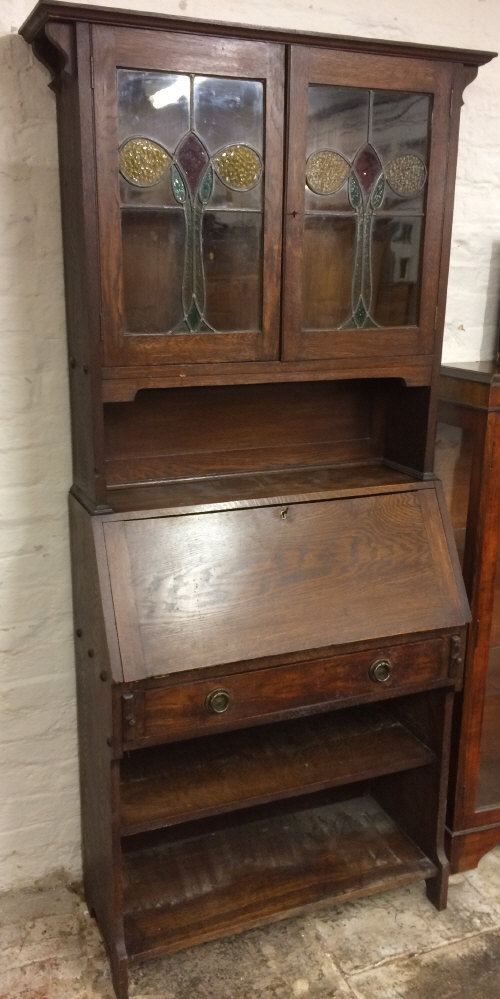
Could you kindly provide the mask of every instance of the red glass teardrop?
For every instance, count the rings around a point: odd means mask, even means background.
[[[188,185],[192,198],[196,194],[200,181],[204,173],[208,163],[209,157],[204,145],[195,133],[189,132],[183,138],[177,148],[175,158],[183,173]]]
[[[360,184],[367,196],[382,171],[382,164],[374,148],[369,143],[359,151],[354,160],[353,167]]]

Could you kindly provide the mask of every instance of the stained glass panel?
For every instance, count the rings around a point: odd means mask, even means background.
[[[129,333],[191,333],[261,329],[262,297],[263,122],[264,89],[262,82],[179,74],[118,70],[119,157],[126,325]]]
[[[307,155],[305,170],[306,245],[303,263],[304,329],[359,329],[394,326],[409,326],[418,323],[421,250],[427,176],[428,136],[432,103],[428,95],[312,85],[309,89]],[[349,232],[349,247],[338,248]]]

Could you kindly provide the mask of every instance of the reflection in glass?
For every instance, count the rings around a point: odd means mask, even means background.
[[[323,294],[323,301],[332,301],[329,317],[319,308],[313,324],[309,304],[306,309],[305,327],[309,329],[337,329],[409,326],[417,324],[430,113],[430,98],[426,95],[313,85],[309,89],[307,157],[306,169],[306,228],[310,236],[314,230],[307,220],[321,217],[321,225],[316,226],[318,245],[309,239],[308,250],[321,268],[323,277],[316,275],[315,284],[333,282],[335,286]],[[336,234],[343,227],[347,218],[351,218],[355,233],[349,271],[337,261],[333,272],[331,260],[324,257],[324,230],[328,220]],[[309,303],[311,281],[309,261],[304,258],[303,285],[304,300]],[[345,311],[341,319],[337,302],[344,302]],[[339,296],[339,280],[344,281],[344,293]],[[336,240],[334,236],[331,251],[336,258]]]
[[[500,721],[500,562],[497,558],[494,588],[494,597],[489,647],[489,652],[481,735],[476,806],[478,809],[500,807],[500,741],[499,737]]]
[[[303,325],[305,330],[327,330],[332,328],[340,328],[351,314],[351,278],[355,257],[356,223],[354,219],[340,216],[332,220],[331,216],[322,216],[318,214],[306,216],[304,230],[303,316]]]
[[[123,209],[121,219],[124,308],[126,331],[138,333],[161,333],[168,329],[176,328],[183,320],[182,284],[184,264],[185,223],[182,209],[164,211],[149,209],[145,210]],[[165,281],[165,273],[170,273],[170,281]]]
[[[260,304],[262,297],[262,269],[260,265],[260,251],[262,235],[262,221],[260,213],[206,211],[203,216],[203,266],[205,278],[206,311],[215,329],[250,331],[258,328],[260,317]]]
[[[263,89],[261,82],[118,70],[121,194],[125,324],[128,332],[197,333],[261,328],[262,296],[260,273],[262,265],[262,197]],[[226,232],[229,250],[223,250],[216,233]],[[138,279],[134,273],[134,259],[143,254],[137,270]]]

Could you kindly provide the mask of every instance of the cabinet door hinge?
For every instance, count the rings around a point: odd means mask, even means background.
[[[449,112],[449,116],[451,117],[453,113],[454,103],[454,88],[452,87],[450,94]]]

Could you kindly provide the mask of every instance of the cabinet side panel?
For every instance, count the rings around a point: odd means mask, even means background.
[[[95,916],[114,965],[124,958],[123,928],[121,915],[122,893],[120,862],[118,801],[118,761],[112,759],[113,714],[110,664],[100,589],[95,540],[95,522],[71,496],[70,505],[74,606],[76,633],[76,660],[77,680],[84,880],[87,903]]]
[[[62,219],[72,424],[74,480],[76,487],[97,503],[103,500],[104,490],[102,455],[102,416],[100,370],[100,350],[98,266],[98,241],[95,206],[95,168],[92,106],[88,96],[91,91],[91,67],[89,29],[85,24],[75,27],[77,73],[62,76],[58,87],[57,102]]]

